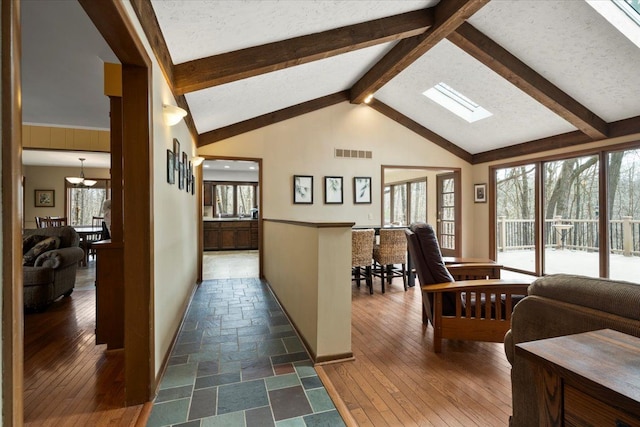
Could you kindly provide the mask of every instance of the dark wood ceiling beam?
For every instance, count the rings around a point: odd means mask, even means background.
[[[536,154],[551,150],[569,147],[594,142],[589,136],[580,131],[571,132],[544,138],[502,148],[475,154],[473,156],[472,164],[476,164],[488,162],[508,159],[516,157]],[[640,116],[634,117],[614,122],[608,124],[610,131],[610,138],[614,138],[625,137],[636,134],[640,135]],[[607,138],[599,138],[602,140]]]
[[[171,89],[178,106],[187,111],[187,115],[184,119],[190,133],[194,140],[198,140],[198,133],[189,108],[188,104],[184,95],[178,94],[173,86],[174,75],[173,68],[173,63],[167,46],[152,5],[150,0],[132,0],[131,4],[135,12],[152,49],[156,57],[167,82]]]
[[[221,128],[200,134],[197,145],[199,148],[240,134],[254,130],[295,117],[349,100],[348,90],[330,95],[300,104],[273,112]]]
[[[351,103],[362,103],[368,95],[374,93],[448,35],[454,31],[471,16],[490,1],[488,0],[448,0],[441,2],[433,8],[434,14],[434,22],[432,27],[423,34],[402,40],[363,76],[351,89]]]
[[[434,18],[431,9],[415,11],[304,36],[221,54],[174,65],[174,86],[179,95],[259,75],[357,50],[423,33],[433,24]]]
[[[431,142],[446,150],[460,158],[470,163],[472,162],[472,155],[468,152],[432,131],[428,129],[380,101],[373,99],[368,105],[375,110],[421,136]]]
[[[554,112],[593,139],[600,139],[608,137],[608,126],[606,122],[553,84],[498,44],[468,23],[464,23],[453,33],[449,35],[448,39],[469,54],[549,109]]]

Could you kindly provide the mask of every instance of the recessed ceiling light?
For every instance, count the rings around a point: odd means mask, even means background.
[[[486,118],[493,114],[488,111],[459,92],[442,82],[422,93],[427,97],[470,123]]]
[[[224,165],[225,170],[226,169],[229,169],[231,167],[228,165]]]
[[[211,166],[209,164],[205,163],[204,166],[204,168],[208,168]]]
[[[250,166],[249,169],[251,170],[255,170],[256,169],[255,166]]]

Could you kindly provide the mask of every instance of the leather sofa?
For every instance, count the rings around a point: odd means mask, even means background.
[[[533,372],[528,361],[515,354],[515,345],[524,342],[608,328],[632,335],[640,337],[640,284],[572,275],[559,274],[539,278],[530,285],[527,296],[515,306],[511,321],[511,329],[507,332],[504,343],[506,355],[512,366],[511,374],[512,392],[512,416],[509,424],[516,427],[539,426],[537,398]]]
[[[58,248],[43,252],[36,257],[33,266],[23,265],[23,282],[24,306],[26,311],[41,311],[48,307],[52,302],[62,295],[70,296],[74,288],[78,263],[84,258],[84,252],[79,246],[79,237],[76,231],[69,226],[51,227],[24,231],[23,238],[23,244],[29,236],[39,236],[56,237],[60,240]]]

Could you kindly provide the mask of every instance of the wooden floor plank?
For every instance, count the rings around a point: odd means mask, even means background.
[[[122,351],[106,351],[106,345],[95,345],[95,289],[89,287],[77,290],[69,297],[58,300],[42,313],[25,313],[24,342],[24,426],[53,426],[58,427],[115,425],[120,426],[135,426],[142,409],[142,405],[124,407],[124,355]]]
[[[396,278],[385,294],[381,294],[379,280],[374,281],[374,296],[365,288],[352,287],[352,349],[355,360],[326,365],[322,367],[331,385],[328,389],[332,397],[343,402],[342,408],[361,425],[386,426],[408,425],[453,427],[484,426],[507,426],[511,408],[510,368],[501,343],[491,343],[444,340],[441,354],[433,353],[433,329],[421,324],[421,294],[416,287],[404,292],[401,281]]]

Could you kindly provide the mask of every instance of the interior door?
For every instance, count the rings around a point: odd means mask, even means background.
[[[455,171],[450,173],[440,174],[436,176],[437,188],[437,224],[436,231],[441,250],[443,256],[460,256],[460,229],[459,225],[460,209],[460,186],[459,172]]]

